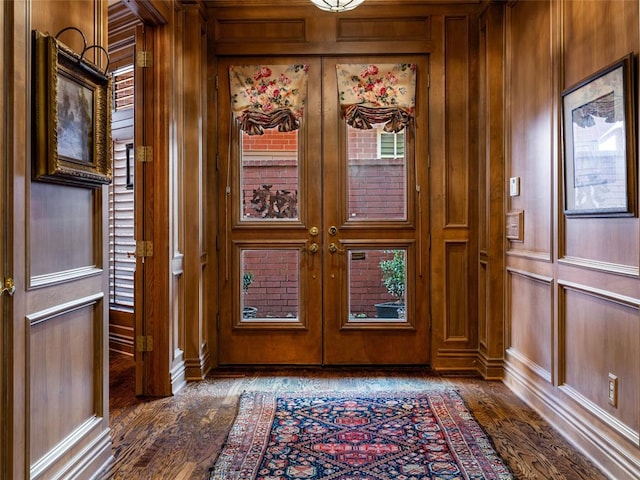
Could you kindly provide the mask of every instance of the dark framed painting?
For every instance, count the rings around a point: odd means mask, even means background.
[[[108,75],[51,36],[33,31],[33,161],[32,178],[36,180],[94,188],[111,182],[112,170],[110,154],[111,88],[110,79]]]
[[[564,211],[567,216],[606,217],[611,216],[632,216],[636,214],[636,139],[633,58],[631,53],[613,64],[599,71],[562,93],[563,141]]]

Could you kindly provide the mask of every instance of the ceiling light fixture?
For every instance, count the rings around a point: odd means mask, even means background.
[[[312,3],[317,7],[322,10],[334,12],[341,12],[351,10],[355,8],[365,1],[363,0],[311,0]]]

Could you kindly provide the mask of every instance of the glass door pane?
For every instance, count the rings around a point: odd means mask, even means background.
[[[348,256],[349,323],[371,322],[380,324],[388,322],[399,323],[405,322],[406,312],[405,298],[406,284],[406,250],[402,249],[387,250],[373,249],[349,249]]]
[[[407,216],[407,173],[405,155],[405,132],[392,133],[384,132],[382,124],[373,124],[372,129],[364,130],[347,126],[347,179],[347,210],[350,221],[367,220],[406,220]]]
[[[265,129],[264,135],[249,135],[243,131],[241,135],[241,181],[242,189],[241,202],[242,220],[268,220],[277,221],[298,219],[299,149],[298,130],[287,132],[279,132],[277,128]]]
[[[299,313],[299,251],[294,249],[248,249],[241,252],[241,287],[242,291],[241,302],[241,323],[248,324],[255,322],[297,322]]]

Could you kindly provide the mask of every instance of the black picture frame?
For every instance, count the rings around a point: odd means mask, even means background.
[[[50,35],[33,31],[33,161],[32,176],[34,180],[94,188],[110,183],[112,175],[110,126],[111,122],[111,83],[108,75]]]
[[[562,92],[562,105],[564,213],[569,217],[611,217],[636,215],[636,147],[634,57],[629,54]]]

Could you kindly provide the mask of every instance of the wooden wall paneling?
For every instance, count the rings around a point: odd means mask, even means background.
[[[480,91],[481,119],[479,131],[481,148],[480,155],[486,157],[482,162],[485,169],[479,177],[484,184],[480,189],[485,198],[479,203],[482,208],[479,212],[480,230],[486,237],[481,239],[481,245],[479,261],[486,261],[486,281],[484,287],[486,294],[486,347],[481,346],[479,350],[479,369],[486,378],[501,378],[504,349],[504,253],[505,249],[504,222],[504,49],[504,5],[493,3],[487,5],[480,18],[481,41],[479,46],[484,50],[480,52],[481,67]]]
[[[475,208],[477,188],[470,185],[469,179],[477,175],[476,164],[471,159],[476,152],[477,144],[475,135],[477,108],[472,95],[477,66],[472,35],[477,34],[474,15],[446,16],[431,17],[431,40],[434,48],[431,54],[430,123],[431,193],[430,197],[432,252],[432,366],[438,371],[453,371],[476,370],[477,332],[476,309],[469,306],[477,304],[476,280],[478,276],[477,266],[469,261],[477,246],[477,239],[470,233],[476,219],[470,219],[469,212]]]
[[[568,88],[595,72],[617,60],[630,52],[638,52],[640,48],[637,20],[639,15],[640,5],[636,2],[614,1],[600,2],[576,1],[561,3],[562,13],[562,21],[564,80],[562,88]],[[565,227],[564,251],[559,252],[564,261],[606,271],[638,275],[640,267],[640,244],[637,240],[640,234],[640,224],[637,216],[629,218],[592,219],[584,218],[564,219]],[[589,243],[581,240],[585,238],[590,238]]]
[[[222,3],[209,9],[209,16],[215,20],[210,24],[211,47],[217,55],[272,55],[277,52],[285,54],[321,54],[372,55],[388,53],[401,54],[427,53],[433,49],[431,37],[431,17],[434,11],[441,11],[446,9],[422,5],[408,5],[401,10],[389,5],[378,5],[373,7],[361,6],[355,10],[338,15],[321,11],[309,4],[292,5],[281,2],[269,2],[263,7],[246,5],[222,8]],[[469,5],[459,9],[461,17],[469,13]]]
[[[186,378],[190,380],[203,379],[209,369],[203,305],[203,270],[201,256],[204,249],[203,241],[204,213],[203,167],[205,160],[205,125],[202,120],[206,115],[206,78],[203,73],[206,68],[206,25],[203,13],[197,6],[187,6],[184,10],[184,47],[183,63],[185,79],[190,79],[184,83],[184,121],[185,125],[183,149],[184,153],[184,234],[185,276],[185,354]]]
[[[105,386],[96,372],[102,372],[101,353],[104,333],[104,296],[100,293],[28,315],[29,328],[28,359],[29,421],[38,433],[31,436],[29,450],[32,477],[52,475],[55,469],[72,460],[72,452],[79,441],[88,434],[100,429]],[[65,439],[66,448],[59,448],[60,439]],[[70,338],[82,338],[82,341],[69,342]],[[40,431],[37,426],[48,425]],[[109,432],[101,432],[107,436]]]
[[[640,350],[640,300],[604,290],[561,281],[559,285],[562,309],[560,313],[561,331],[560,345],[563,351],[564,363],[561,369],[560,384],[563,389],[570,389],[581,398],[581,403],[588,403],[592,410],[598,411],[601,418],[605,414],[622,423],[633,433],[632,441],[640,448],[640,373],[635,362],[629,362]],[[608,377],[610,373],[618,377],[618,405],[611,405],[608,400]]]
[[[469,283],[469,254],[468,241],[451,241],[447,240],[445,249],[446,253],[445,287],[447,308],[445,330],[445,342],[449,343],[453,342],[460,343],[464,346],[471,340],[472,325],[470,323],[470,299],[472,298],[470,290],[472,287]]]
[[[446,191],[445,222],[446,228],[458,228],[461,234],[468,236],[470,195],[469,172],[471,165],[469,151],[471,121],[470,98],[470,44],[469,19],[465,17],[445,17],[445,66],[446,84],[445,95],[446,129],[444,139],[446,146],[446,156],[445,185]]]
[[[508,351],[509,355],[517,357],[520,363],[525,366],[534,374],[539,376],[548,382],[552,382],[552,373],[554,369],[553,354],[554,321],[553,310],[554,303],[553,286],[553,278],[539,275],[507,267],[507,282],[506,289],[508,301],[508,306],[506,322],[509,326]]]
[[[509,192],[508,177],[518,177],[520,181],[520,195],[507,197],[507,211],[524,210],[524,242],[509,242],[508,255],[522,255],[548,262],[553,258],[553,199],[554,189],[553,174],[554,156],[553,131],[554,125],[553,100],[555,91],[553,69],[553,50],[551,46],[551,2],[512,2],[507,8],[508,26],[507,58],[509,81],[507,87],[507,113],[508,117],[506,169],[505,174],[507,182],[504,191]]]
[[[90,247],[94,244],[96,232],[94,218],[96,194],[94,190],[78,187],[61,187],[55,184],[34,182],[31,187],[31,198],[29,238],[29,257],[31,284],[39,285],[56,280],[58,274],[75,270],[86,270],[90,273],[95,273],[91,267],[103,268],[96,251]]]
[[[521,176],[521,196],[508,199],[507,208],[525,210],[525,240],[523,244],[512,244],[506,258],[508,277],[506,288],[508,346],[505,383],[528,403],[537,409],[591,458],[611,479],[640,478],[640,412],[638,371],[636,358],[640,339],[638,292],[639,233],[637,218],[566,218],[563,213],[561,112],[560,91],[631,51],[637,52],[640,39],[637,27],[640,15],[638,2],[600,1],[546,2],[514,1],[507,4],[507,101],[507,161],[504,176]],[[619,405],[609,405],[608,396],[608,373],[626,379],[625,392],[619,391]],[[541,328],[535,326],[550,309],[550,316]],[[551,213],[546,209],[547,196],[551,204]],[[551,247],[544,239],[551,235]]]

